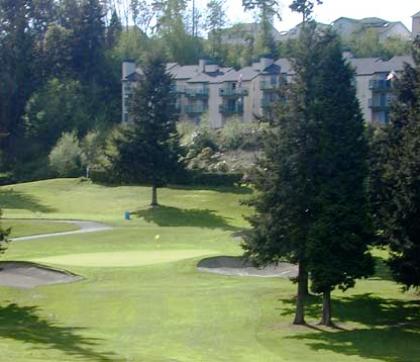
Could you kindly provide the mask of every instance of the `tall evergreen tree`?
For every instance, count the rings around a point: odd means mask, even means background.
[[[222,30],[226,23],[226,13],[224,8],[226,1],[224,0],[210,0],[207,4],[207,10],[206,27],[209,33],[208,38],[210,45],[210,54],[214,60],[221,60],[222,56]]]
[[[291,5],[290,6],[291,10],[302,14],[302,20],[303,24],[307,23],[311,18],[315,4],[322,4],[322,0],[293,0]]]
[[[316,65],[319,61],[319,40],[315,31],[312,27],[302,34],[293,64],[295,72],[294,82],[283,86],[280,91],[280,99],[288,99],[279,103],[274,112],[274,127],[267,133],[264,148],[264,156],[260,161],[254,182],[259,195],[250,203],[255,207],[256,213],[250,220],[253,229],[247,237],[244,246],[246,254],[259,264],[266,264],[286,259],[291,262],[299,264],[299,272],[297,280],[298,288],[294,324],[304,324],[304,299],[307,292],[308,262],[307,255],[308,239],[313,220],[313,214],[315,202],[315,174],[316,160],[314,156],[318,148],[317,138],[318,127],[313,116],[316,93]]]
[[[107,29],[106,34],[107,48],[111,49],[116,45],[120,35],[122,32],[122,24],[117,12],[115,8],[112,12],[112,13],[109,25]]]
[[[373,238],[373,234],[368,209],[366,181],[368,172],[367,161],[368,151],[364,128],[364,123],[356,96],[356,91],[352,82],[354,75],[350,65],[343,59],[341,47],[335,35],[328,33],[319,40],[320,53],[316,77],[315,101],[312,113],[317,126],[318,146],[313,156],[316,164],[314,173],[315,189],[314,208],[312,212],[312,221],[308,238],[307,257],[313,292],[323,293],[323,308],[321,324],[332,325],[331,316],[331,291],[338,287],[343,290],[353,287],[357,278],[366,277],[373,273],[373,260],[368,251],[368,246]]]
[[[393,80],[396,96],[396,100],[393,105],[389,124],[382,132],[378,131],[373,149],[371,184],[373,210],[376,224],[382,242],[390,246],[391,256],[389,263],[393,275],[396,281],[404,285],[407,289],[420,287],[420,226],[419,222],[420,214],[420,37],[416,38],[413,47],[414,66],[406,64],[404,70],[397,80]]]
[[[135,89],[131,104],[131,113],[133,124],[129,124],[123,132],[123,137],[116,140],[118,154],[114,160],[116,172],[124,179],[134,181],[146,181],[152,185],[152,206],[158,206],[157,193],[157,188],[165,184],[179,168],[179,161],[181,154],[181,149],[175,123],[177,118],[175,110],[175,96],[172,90],[173,79],[166,71],[166,63],[163,57],[159,55],[152,55],[143,67],[143,73],[138,84]]]
[[[273,22],[275,17],[280,19],[279,10],[279,1],[275,0],[243,0],[242,4],[245,10],[258,10],[259,16],[260,31],[257,35],[257,44],[258,56],[268,56],[274,58],[278,56],[277,47],[274,39],[272,30],[273,28]]]

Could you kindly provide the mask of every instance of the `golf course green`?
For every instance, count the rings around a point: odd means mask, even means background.
[[[34,262],[66,270],[83,277],[80,281],[27,289],[0,287],[0,349],[2,362],[51,361],[224,362],[298,362],[355,362],[359,361],[420,362],[420,296],[413,292],[403,293],[400,286],[393,282],[384,263],[385,251],[376,252],[379,267],[375,276],[358,282],[355,288],[344,293],[337,291],[333,293],[333,313],[339,329],[320,328],[317,324],[321,307],[319,297],[310,297],[307,308],[309,327],[295,327],[291,325],[294,309],[295,285],[287,279],[228,276],[199,272],[196,266],[201,259],[219,255],[236,256],[242,253],[237,232],[249,226],[244,217],[252,212],[239,202],[252,196],[248,188],[159,188],[159,208],[149,209],[151,188],[136,186],[110,187],[93,184],[76,179],[58,179],[0,187],[0,204],[6,224],[12,226],[16,236],[20,236],[74,230],[74,226],[47,220],[87,220],[100,222],[112,226],[112,230],[12,242],[1,260]],[[124,220],[125,211],[131,212],[132,220]]]

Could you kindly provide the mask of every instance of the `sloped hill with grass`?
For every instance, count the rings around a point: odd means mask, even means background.
[[[314,297],[309,302],[308,311],[311,328],[295,328],[291,326],[295,286],[286,279],[227,276],[199,272],[196,266],[201,259],[221,255],[241,255],[240,241],[232,235],[248,226],[243,216],[251,212],[239,202],[251,195],[247,188],[227,189],[166,188],[159,190],[160,209],[149,209],[150,189],[146,187],[110,187],[95,185],[75,179],[60,179],[0,187],[0,203],[7,218],[94,220],[115,226],[112,230],[95,233],[66,236],[12,243],[2,260],[36,262],[68,270],[84,278],[80,281],[69,284],[45,286],[27,290],[1,287],[0,322],[1,361],[129,361],[149,362],[177,361],[181,362],[322,361],[364,361],[409,362],[420,361],[420,297],[412,293],[402,293],[398,285],[391,281],[383,263],[375,278],[359,282],[356,288],[345,293],[335,292],[333,306],[341,330],[320,330],[316,325],[320,310],[320,301]],[[38,225],[26,222],[24,233],[37,232]],[[124,221],[124,211],[132,212],[132,221]],[[387,255],[383,252],[377,254],[379,261]]]

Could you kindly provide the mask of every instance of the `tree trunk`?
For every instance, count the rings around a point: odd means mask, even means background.
[[[307,271],[305,271],[304,274],[303,278],[303,282],[304,286],[302,287],[303,289],[304,296],[307,297],[310,295],[309,290],[309,276]]]
[[[323,293],[323,301],[322,314],[322,318],[320,324],[320,325],[329,326],[329,327],[333,326],[331,312],[331,291],[327,291]]]
[[[305,325],[304,312],[305,289],[305,279],[307,275],[305,268],[302,262],[300,263],[299,264],[298,285],[298,290],[296,302],[296,307],[295,318],[293,324],[298,325]]]
[[[152,186],[152,199],[151,206],[154,207],[158,206],[157,193],[157,187],[154,183]]]

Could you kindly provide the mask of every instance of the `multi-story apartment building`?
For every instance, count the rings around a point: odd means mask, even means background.
[[[412,18],[412,34],[413,40],[416,36],[420,36],[420,10],[419,12],[413,15]]]
[[[168,63],[167,70],[174,78],[174,91],[177,95],[177,107],[181,119],[189,120],[197,123],[206,115],[212,128],[221,128],[232,117],[238,118],[245,122],[251,122],[264,115],[277,98],[276,90],[281,82],[288,82],[293,81],[294,72],[290,63],[287,59],[274,60],[263,58],[258,62],[239,70],[220,67],[202,60],[197,65],[181,66],[175,63]],[[397,56],[387,61],[376,58],[353,58],[347,54],[347,59],[355,69],[357,94],[365,121],[373,123],[386,123],[388,119],[389,108],[392,97],[392,78],[402,71],[405,63],[412,63],[412,58],[408,56]],[[133,62],[128,61],[123,63],[122,95],[123,99],[122,120],[129,121],[129,100],[134,86],[141,75],[141,69],[137,68]]]

